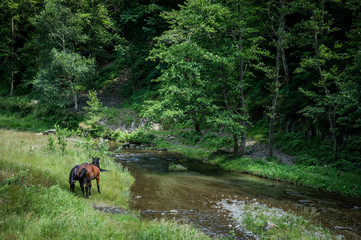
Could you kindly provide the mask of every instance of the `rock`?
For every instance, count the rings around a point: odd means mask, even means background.
[[[272,229],[276,227],[277,227],[276,224],[273,223],[269,221],[267,221],[264,226],[264,229],[267,231]]]
[[[173,210],[168,211],[171,213],[176,214],[178,213],[178,211],[173,209]]]
[[[298,202],[305,204],[314,203],[314,201],[310,200],[298,200]]]
[[[354,206],[350,209],[353,210],[361,210],[361,207],[357,206]]]
[[[335,226],[331,229],[336,230],[346,230],[353,231],[353,229],[349,227],[337,226]]]
[[[99,211],[114,214],[118,214],[122,215],[124,214],[129,215],[138,216],[136,212],[132,212],[132,211],[122,208],[118,207],[112,207],[96,205],[92,205],[94,209],[98,210]]]
[[[56,129],[50,129],[46,131],[45,131],[41,134],[46,135],[47,135],[51,134],[56,135]]]
[[[298,195],[302,195],[298,192],[286,191],[285,193],[289,195],[296,195],[297,196]]]
[[[130,147],[130,143],[129,142],[125,142],[127,143],[123,143],[122,146],[121,144],[122,148],[129,148]]]
[[[142,198],[142,196],[137,196],[134,198],[138,199]]]

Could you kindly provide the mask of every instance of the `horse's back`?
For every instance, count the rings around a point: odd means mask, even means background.
[[[94,165],[90,164],[82,164],[79,169],[79,173],[82,169],[86,169],[86,178],[89,179],[93,179],[98,177],[100,173],[100,171],[98,167]]]

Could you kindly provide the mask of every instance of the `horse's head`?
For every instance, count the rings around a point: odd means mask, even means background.
[[[98,167],[99,168],[100,168],[99,163],[100,158],[96,157],[92,157],[93,159],[93,160],[92,164]]]

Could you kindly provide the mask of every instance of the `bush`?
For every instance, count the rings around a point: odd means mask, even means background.
[[[0,111],[6,112],[10,112],[12,113],[17,112],[15,113],[20,113],[22,117],[23,117],[29,114],[34,110],[35,106],[35,104],[27,99],[23,97],[12,97],[6,98],[2,97],[0,103]]]
[[[134,143],[138,143],[145,144],[150,143],[155,139],[155,135],[151,133],[148,131],[141,129],[139,129],[129,134],[128,139],[129,142]]]

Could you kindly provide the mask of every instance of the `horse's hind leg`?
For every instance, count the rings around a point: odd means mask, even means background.
[[[99,195],[101,193],[100,190],[99,181],[100,183],[100,179],[98,176],[96,179],[97,183],[97,187]]]
[[[85,197],[84,192],[84,183],[81,181],[79,181],[82,192],[84,197]]]
[[[91,181],[89,181],[88,183],[87,181],[86,188],[86,197],[89,197],[91,194]]]
[[[92,186],[90,181],[89,188],[89,197],[91,194],[91,188]]]

